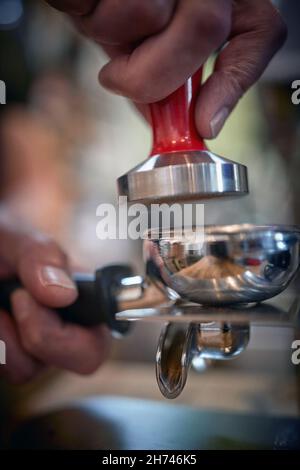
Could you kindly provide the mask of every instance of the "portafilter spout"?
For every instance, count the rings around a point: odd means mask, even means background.
[[[195,123],[195,105],[202,77],[202,68],[194,76],[188,79],[184,85],[168,97],[161,101],[150,105],[150,111],[153,135],[153,146],[149,158],[118,179],[118,191],[120,196],[127,196],[129,202],[143,202],[148,205],[152,202],[193,200],[224,196],[240,196],[248,193],[247,167],[214,154],[208,150],[203,140],[198,134]]]
[[[204,359],[219,360],[228,360],[237,356],[245,350],[249,341],[250,335],[249,323],[239,324],[234,324],[214,322],[208,322],[199,324],[193,323],[167,323],[161,333],[156,356],[156,373],[157,381],[160,391],[166,398],[171,399],[178,397],[183,390],[187,380],[189,369],[195,359],[200,357]]]

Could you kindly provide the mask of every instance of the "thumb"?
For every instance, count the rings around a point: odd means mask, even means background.
[[[50,238],[30,229],[21,228],[8,217],[4,214],[0,213],[0,258],[9,269],[10,275],[15,275],[19,278],[23,285],[36,300],[42,304],[49,307],[60,307],[68,305],[74,302],[77,297],[77,287],[71,279],[68,258],[59,246]]]
[[[38,239],[34,237],[23,242],[23,246],[20,251],[17,261],[17,273],[21,280],[23,285],[34,298],[43,305],[50,307],[60,307],[68,305],[74,302],[77,297],[77,290],[76,286],[72,280],[67,257],[55,241],[45,237]]]
[[[270,3],[261,0],[261,16],[245,9],[240,9],[234,23],[239,26],[239,30],[233,25],[233,36],[227,46],[222,50],[217,59],[213,73],[201,87],[196,106],[196,123],[199,134],[204,138],[209,139],[214,138],[218,135],[231,112],[245,92],[257,81],[276,52],[284,43],[286,36],[286,27],[280,15]],[[252,14],[254,24],[249,25],[249,18]],[[251,2],[240,2],[248,7]],[[245,25],[245,32],[241,29],[243,24]]]

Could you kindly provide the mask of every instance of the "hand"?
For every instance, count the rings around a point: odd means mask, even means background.
[[[51,308],[66,306],[74,302],[77,296],[77,290],[70,276],[70,270],[67,257],[55,242],[45,236],[27,229],[21,229],[2,212],[0,216],[0,278],[18,276],[22,282],[24,289],[17,290],[12,296],[12,317],[6,311],[0,311],[0,339],[6,343],[6,365],[0,365],[0,375],[5,375],[12,383],[22,383],[32,378],[47,366],[53,366],[82,374],[88,374],[94,372],[106,358],[109,350],[110,336],[108,329],[104,326],[89,329],[80,327],[74,324],[64,324]]]
[[[125,96],[138,103],[150,103],[164,98],[185,82],[187,78],[197,71],[212,53],[227,43],[217,57],[214,72],[200,90],[196,108],[196,124],[200,135],[205,138],[213,138],[217,136],[230,113],[244,93],[258,80],[273,56],[284,42],[286,35],[286,27],[279,13],[269,0],[84,0],[47,0],[55,7],[69,13],[80,30],[102,46],[112,58],[102,69],[99,76],[101,84],[114,92]]]

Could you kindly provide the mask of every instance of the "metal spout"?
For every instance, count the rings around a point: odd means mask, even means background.
[[[159,388],[164,397],[169,399],[173,399],[179,396],[183,390],[186,384],[189,370],[194,360],[201,358],[207,360],[226,360],[234,358],[244,351],[249,341],[249,324],[236,325],[231,325],[224,323],[209,322],[204,324],[184,323],[168,323],[161,332],[156,357],[156,375]]]

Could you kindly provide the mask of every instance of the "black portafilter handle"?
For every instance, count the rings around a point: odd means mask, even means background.
[[[55,309],[57,313],[64,321],[77,324],[86,327],[92,327],[102,324],[106,324],[111,330],[120,334],[125,334],[129,328],[129,322],[116,320],[115,315],[118,311],[116,295],[117,291],[122,279],[134,276],[131,267],[124,265],[111,265],[98,269],[95,274],[79,273],[75,273],[72,277],[78,289],[78,296],[76,301],[69,306]],[[11,303],[10,298],[12,293],[17,289],[22,287],[20,280],[15,279],[0,280],[0,307],[11,314]]]

